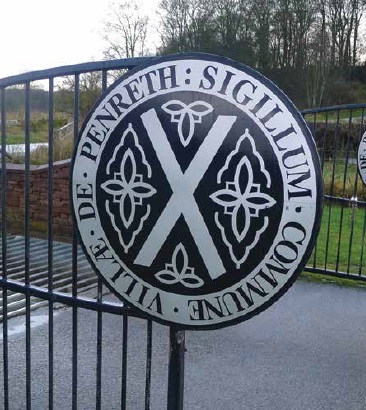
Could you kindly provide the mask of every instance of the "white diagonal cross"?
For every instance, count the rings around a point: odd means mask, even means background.
[[[177,161],[155,110],[151,109],[140,116],[146,129],[173,192],[171,197],[136,258],[134,263],[145,266],[150,266],[180,216],[183,215],[197,246],[211,278],[214,279],[225,273],[225,269],[193,195],[194,192],[235,121],[236,116],[219,116],[206,136],[187,170],[183,173]]]

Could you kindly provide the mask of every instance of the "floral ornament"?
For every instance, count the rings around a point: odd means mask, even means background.
[[[202,123],[202,117],[212,112],[214,108],[209,104],[203,101],[198,101],[187,104],[177,100],[173,100],[166,103],[161,108],[166,112],[171,115],[171,122],[178,123],[178,134],[181,142],[184,147],[188,146],[194,134],[195,128],[195,123]]]
[[[120,172],[114,172],[114,178],[105,182],[101,186],[107,193],[113,196],[113,202],[119,204],[120,214],[125,227],[129,228],[135,217],[136,205],[142,205],[143,198],[148,198],[155,194],[156,190],[150,184],[143,182],[143,178],[141,174],[137,174],[136,169],[136,161],[130,148],[124,154],[121,163]]]
[[[267,209],[273,208],[277,201],[263,191],[270,189],[272,184],[271,176],[265,166],[264,159],[256,147],[255,141],[247,128],[243,135],[239,138],[235,147],[227,157],[225,163],[217,175],[217,183],[220,188],[209,196],[211,200],[221,207],[221,211],[215,211],[214,216],[215,223],[221,234],[222,241],[228,249],[232,261],[238,270],[248,257],[250,252],[257,244],[269,225],[269,219]],[[250,229],[253,219],[255,219],[254,229]]]
[[[105,201],[105,209],[110,219],[110,223],[117,234],[121,245],[126,254],[134,244],[137,237],[142,230],[151,212],[151,204],[149,199],[157,192],[150,184],[146,183],[152,176],[152,169],[147,159],[144,151],[139,142],[139,138],[132,124],[130,122],[121,136],[119,144],[115,148],[105,168],[106,176],[101,186],[102,190],[107,193],[107,197]]]
[[[194,268],[188,266],[188,256],[186,251],[182,243],[179,243],[175,249],[172,256],[172,263],[165,263],[165,269],[155,274],[156,278],[162,283],[169,285],[173,285],[179,283],[188,288],[196,288],[201,287],[204,283],[201,278],[194,274]]]
[[[252,217],[258,217],[261,210],[271,207],[276,203],[274,199],[268,195],[260,191],[260,185],[253,182],[253,171],[250,163],[247,157],[243,157],[237,166],[233,182],[226,182],[226,188],[217,191],[209,196],[213,201],[224,207],[226,215],[231,215],[231,225],[234,235],[239,243],[245,238],[250,226],[250,221]],[[247,174],[247,185],[243,190],[240,184],[240,174],[243,172]],[[239,218],[243,220],[243,223],[239,224]]]

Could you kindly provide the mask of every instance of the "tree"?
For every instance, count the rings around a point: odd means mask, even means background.
[[[271,64],[270,41],[271,26],[273,10],[273,0],[258,0],[256,3],[256,7],[253,7],[255,20],[255,34],[257,49],[256,51],[258,67],[264,71],[268,69]],[[272,53],[273,56],[276,53]]]
[[[213,10],[212,3],[208,0],[162,0],[160,4],[160,13],[161,47],[160,51],[162,54],[192,51],[211,51],[213,42],[215,44],[215,34],[212,24],[212,18]]]
[[[330,32],[331,34],[331,62],[333,67],[338,66],[344,73],[348,70],[351,64],[355,65],[357,58],[357,47],[359,39],[359,25],[365,9],[365,0],[327,0],[326,5],[327,18]]]
[[[213,17],[213,24],[215,33],[217,33],[217,44],[220,54],[237,59],[243,62],[251,65],[255,65],[254,34],[254,18],[252,0],[217,0],[214,10]]]
[[[104,57],[109,60],[114,59],[130,58],[143,56],[148,54],[147,41],[147,35],[149,27],[149,19],[143,11],[140,3],[136,0],[124,0],[120,3],[112,3],[110,7],[110,11],[104,24],[103,37],[108,45],[104,53]]]
[[[79,118],[82,122],[86,116],[86,115],[102,91],[102,73],[99,71],[82,74],[79,77],[78,83],[79,95]],[[73,75],[65,78],[58,88],[55,94],[55,105],[57,110],[72,114],[74,113],[75,89],[75,79]]]
[[[160,4],[161,16],[161,39],[162,43],[160,51],[162,54],[180,52],[194,51],[209,52],[224,55],[254,65],[254,42],[252,24],[251,0],[200,0],[162,0]]]
[[[306,56],[307,60],[305,65],[306,99],[308,107],[316,107],[321,105],[329,78],[331,64],[330,63],[330,35],[327,29],[326,4],[326,0],[318,0],[317,5],[318,13],[316,16],[308,35],[308,46]]]
[[[240,61],[260,70],[273,79],[299,104],[311,106],[320,105],[325,101],[332,103],[330,99],[335,93],[336,85],[348,84],[356,65],[360,63],[360,26],[366,5],[366,0],[162,0],[159,7],[162,11],[161,26],[162,45],[160,50],[161,54],[178,52],[201,51],[224,55]]]

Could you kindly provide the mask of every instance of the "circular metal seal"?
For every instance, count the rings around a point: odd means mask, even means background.
[[[321,173],[315,144],[303,119],[286,97],[270,81],[248,67],[224,58],[202,54],[184,54],[156,59],[127,73],[111,86],[99,99],[83,124],[72,162],[71,193],[74,217],[85,253],[94,269],[120,298],[145,314],[161,322],[178,324],[185,328],[208,329],[223,327],[245,320],[267,308],[289,288],[308,259],[320,224],[322,193]]]

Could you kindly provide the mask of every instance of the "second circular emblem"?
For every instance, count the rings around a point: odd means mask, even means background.
[[[201,54],[184,54],[156,59],[127,73],[109,88],[100,98],[84,123],[73,159],[71,189],[74,216],[85,252],[96,272],[102,276],[109,288],[126,302],[153,318],[166,323],[176,323],[186,328],[207,329],[227,326],[249,318],[267,308],[288,289],[304,266],[311,252],[320,223],[322,192],[321,174],[315,144],[303,119],[286,97],[270,82],[258,73],[238,63],[219,57]]]

